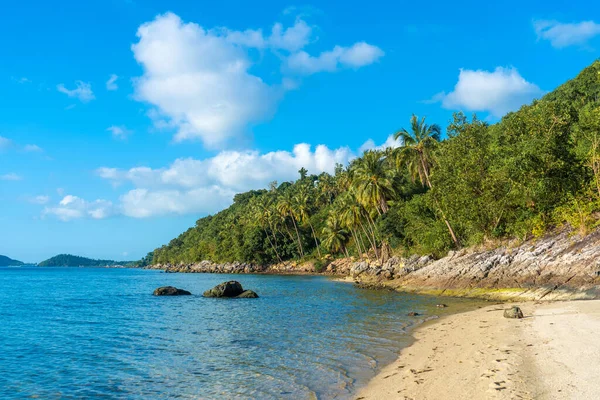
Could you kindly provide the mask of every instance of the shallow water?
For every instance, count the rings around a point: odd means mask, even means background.
[[[150,398],[221,399],[346,399],[377,372],[377,368],[394,360],[399,350],[411,342],[405,330],[419,320],[405,315],[411,310],[429,315],[468,306],[470,302],[454,300],[448,309],[436,309],[434,305],[442,300],[432,297],[358,289],[351,285],[332,281],[322,277],[288,276],[185,274],[167,274],[157,271],[127,269],[25,268],[0,268],[0,398],[77,398],[146,399]],[[206,299],[199,296],[205,290],[228,279],[235,279],[262,296],[257,299]],[[157,286],[173,285],[191,291],[194,296],[154,297],[151,293]]]

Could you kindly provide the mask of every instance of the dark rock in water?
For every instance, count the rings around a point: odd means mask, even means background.
[[[259,297],[254,291],[250,290],[245,290],[245,291],[240,294],[241,295],[236,296],[236,298],[257,298]]]
[[[166,286],[164,287],[160,287],[156,289],[153,293],[155,296],[175,296],[186,295],[190,295],[192,294],[188,291],[171,286]]]
[[[408,316],[412,316],[411,317],[415,316],[419,316],[420,314],[417,312],[410,312],[406,315]]]
[[[441,308],[445,308],[448,306],[445,304],[437,304],[436,307]]]
[[[235,281],[229,281],[220,284],[211,289],[204,292],[203,297],[216,297],[218,298],[223,297],[236,297],[242,294],[244,290],[242,286],[239,282]]]
[[[513,307],[504,311],[504,317],[507,318],[511,318],[520,319],[524,317],[522,311],[519,307],[515,306],[513,306]]]

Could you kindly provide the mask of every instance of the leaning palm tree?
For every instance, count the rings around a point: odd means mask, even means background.
[[[425,117],[419,119],[415,114],[411,118],[411,129],[409,131],[404,128],[395,133],[394,137],[396,140],[400,139],[403,145],[396,150],[397,155],[396,159],[399,166],[405,166],[408,170],[413,181],[419,180],[423,186],[433,189],[430,177],[430,173],[433,162],[433,150],[440,140],[441,132],[440,126],[436,124],[431,125],[425,124]],[[436,204],[448,229],[454,243],[458,248],[459,242],[449,222],[439,204],[438,200],[434,197]]]
[[[324,246],[335,253],[339,252],[343,249],[348,257],[348,253],[345,245],[348,239],[347,231],[343,228],[340,217],[334,214],[330,214],[327,219],[325,227],[322,229],[323,241]]]
[[[305,256],[304,255],[301,240],[296,222],[295,214],[296,214],[294,197],[292,190],[288,188],[279,198],[277,204],[277,209],[284,218],[288,217],[292,220],[294,228],[296,233],[298,244],[298,249],[301,257]]]
[[[319,258],[321,258],[321,253],[319,248],[319,244],[316,236],[314,228],[310,220],[310,196],[308,186],[303,185],[297,193],[293,197],[294,213],[298,218],[299,222],[309,225],[312,233]]]
[[[392,179],[389,169],[385,166],[385,158],[381,152],[369,150],[365,152],[362,158],[357,160],[353,167],[352,174],[352,185],[356,190],[359,200],[367,207],[375,209],[379,215],[388,212],[388,201],[392,199],[394,194]]]

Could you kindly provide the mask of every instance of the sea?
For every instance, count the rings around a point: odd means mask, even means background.
[[[474,305],[467,300],[453,300],[381,290],[368,290],[320,276],[180,274],[138,269],[28,267],[1,267],[0,272],[0,399],[84,399],[91,398],[114,399],[349,399],[383,367],[397,358],[400,350],[411,343],[410,330],[425,321]],[[226,280],[238,280],[244,287],[259,293],[259,299],[225,299],[203,298],[202,292]],[[152,295],[154,288],[169,285],[191,291],[193,296],[157,297]],[[409,311],[420,313],[417,317],[408,316]],[[446,302],[447,308],[435,307]]]

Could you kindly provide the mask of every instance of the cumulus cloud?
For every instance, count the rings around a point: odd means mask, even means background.
[[[364,42],[359,42],[350,47],[335,46],[333,50],[320,53],[318,56],[310,56],[307,52],[302,51],[292,54],[287,60],[286,67],[288,70],[303,74],[312,74],[325,71],[332,72],[337,70],[341,67],[352,68],[359,68],[373,63],[380,59],[385,53],[379,48]]]
[[[59,204],[53,207],[46,207],[43,212],[43,216],[52,215],[63,221],[67,221],[86,217],[94,219],[103,219],[115,214],[114,208],[112,202],[105,200],[97,200],[89,202],[81,198],[71,195],[66,195],[59,203]]]
[[[6,174],[0,175],[0,180],[7,181],[19,181],[23,179],[22,176],[19,175],[15,173],[8,173]]]
[[[66,94],[69,98],[78,98],[81,102],[86,103],[90,101],[96,99],[91,88],[91,84],[81,81],[75,81],[75,89],[67,89],[63,83],[57,85],[57,90],[62,93]]]
[[[298,81],[282,75],[280,83],[268,84],[250,68],[254,65],[249,49],[270,50],[276,52],[286,65],[284,72],[308,74],[320,71],[333,71],[339,67],[358,68],[374,62],[383,55],[381,49],[363,42],[357,43],[350,47],[336,46],[333,50],[314,57],[301,49],[314,42],[313,28],[301,18],[296,18],[292,26],[286,27],[280,23],[274,23],[268,36],[260,29],[234,30],[223,28],[206,29],[195,23],[182,21],[180,17],[172,13],[167,13],[141,25],[137,32],[138,42],[132,45],[133,56],[143,69],[143,75],[134,80],[134,97],[153,106],[149,114],[158,128],[175,129],[175,141],[199,139],[209,148],[223,148],[235,138],[246,133],[251,127],[272,117],[285,91],[298,88]]]
[[[143,67],[144,75],[135,81],[135,94],[137,99],[153,104],[166,120],[177,126],[176,141],[199,138],[209,147],[218,147],[231,138],[243,132],[247,124],[259,122],[271,115],[278,100],[280,93],[249,72],[250,63],[244,51],[227,41],[225,37],[214,34],[193,23],[185,23],[176,15],[169,13],[158,17],[153,21],[142,25],[138,30],[139,42],[132,46],[135,58]]]
[[[359,148],[359,152],[362,153],[368,150],[385,150],[388,148],[392,148],[392,149],[400,147],[403,143],[401,138],[395,139],[393,134],[388,136],[388,137],[384,143],[380,145],[376,145],[373,139],[369,139]]]
[[[118,85],[116,83],[119,77],[115,74],[111,74],[109,78],[106,83],[106,89],[109,91],[115,91],[118,89]]]
[[[122,125],[120,126],[116,126],[114,125],[107,128],[107,131],[111,132],[113,137],[119,139],[123,140],[133,133],[133,132]]]
[[[540,96],[544,93],[538,86],[524,79],[515,68],[509,68],[497,67],[494,71],[474,70],[462,69],[453,91],[449,93],[441,93],[432,98],[433,103],[441,101],[444,108],[451,109],[462,109],[470,111],[483,111],[488,112],[495,117],[500,117],[508,112],[517,110],[521,106]]]
[[[556,48],[562,48],[570,46],[585,46],[589,40],[600,35],[600,25],[592,21],[584,21],[576,23],[563,23],[552,20],[538,20],[533,22],[535,32],[539,40],[546,40],[550,41],[551,45]]]

